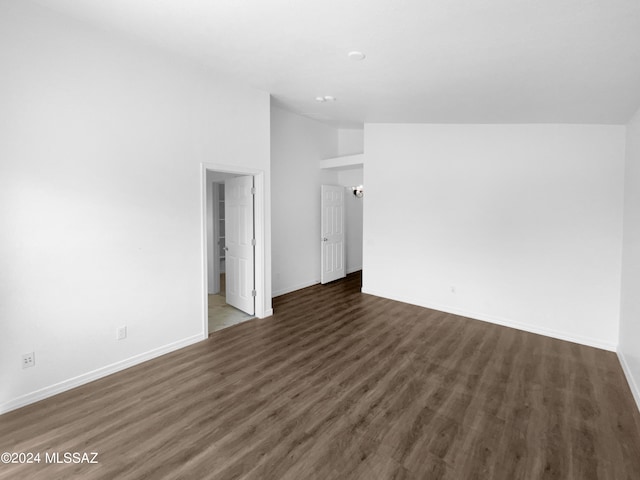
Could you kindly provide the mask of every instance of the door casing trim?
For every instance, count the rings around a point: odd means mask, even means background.
[[[208,269],[207,234],[207,171],[212,171],[244,175],[250,175],[254,177],[255,196],[254,213],[254,223],[256,243],[254,260],[255,288],[256,292],[255,303],[255,317],[262,318],[272,315],[271,300],[267,291],[267,276],[268,272],[267,265],[265,211],[266,204],[265,171],[246,167],[202,162],[201,167],[201,250],[202,286],[201,290],[202,300],[202,307],[203,339],[208,338]]]

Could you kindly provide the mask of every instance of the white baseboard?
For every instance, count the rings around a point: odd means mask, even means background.
[[[355,267],[350,268],[352,269],[347,269],[346,273],[349,274],[362,270],[362,265]]]
[[[623,353],[619,350],[616,352],[629,386],[634,398],[639,411],[640,411],[640,389],[633,376],[630,368]]]
[[[607,343],[599,340],[586,337],[578,336],[564,332],[540,327],[494,316],[481,313],[473,312],[445,305],[432,304],[424,301],[402,296],[389,296],[388,294],[368,289],[363,286],[362,292],[373,295],[419,306],[426,308],[454,314],[470,318],[500,325],[524,331],[584,345],[615,352],[617,348],[617,345]]]
[[[277,297],[289,293],[321,283],[319,279],[311,281],[296,285],[291,287],[287,287],[273,292],[271,297]]]
[[[203,340],[203,334],[199,334],[184,339],[149,351],[77,376],[21,396],[0,405],[0,415],[36,402],[101,378],[168,353],[188,346]]]

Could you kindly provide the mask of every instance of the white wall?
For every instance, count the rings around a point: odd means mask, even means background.
[[[338,151],[337,155],[342,156],[363,153],[364,143],[364,129],[338,129]]]
[[[269,94],[241,88],[211,72],[112,33],[100,31],[26,2],[1,2],[0,7],[0,106],[0,411],[7,410],[203,338],[204,274],[202,235],[201,162],[212,162],[263,170],[267,181],[266,209],[269,216]],[[36,367],[22,370],[21,354],[35,351]],[[116,342],[116,327],[127,325],[128,339]]]
[[[621,311],[618,353],[638,405],[640,409],[640,256],[640,108],[627,126],[626,139],[626,161],[624,199],[624,227],[622,273]]]
[[[337,130],[318,122],[273,106],[271,112],[271,164],[272,186],[272,289],[275,296],[320,282],[320,187],[322,183],[337,184],[337,173],[319,169],[319,160],[336,156],[337,152]]]
[[[366,206],[364,214],[364,283],[362,291],[609,349],[617,346],[621,263],[624,144],[624,126],[538,125],[405,125],[365,124],[366,180]]]

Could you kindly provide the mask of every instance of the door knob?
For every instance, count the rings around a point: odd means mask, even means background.
[[[323,240],[325,242],[329,241],[328,240],[328,238],[324,237]]]
[[[229,248],[225,246],[224,249],[226,251],[230,250],[229,249]]]

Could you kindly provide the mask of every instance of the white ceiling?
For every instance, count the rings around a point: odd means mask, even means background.
[[[41,0],[37,2],[90,22],[127,33],[195,59],[239,81],[271,93],[281,106],[336,126],[357,127],[366,122],[479,123],[626,123],[640,104],[640,0]],[[363,62],[351,61],[346,53],[358,49],[368,56]],[[337,102],[317,103],[315,96],[335,95]]]

